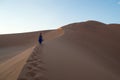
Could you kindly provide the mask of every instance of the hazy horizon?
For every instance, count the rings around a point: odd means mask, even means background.
[[[111,0],[107,1],[101,0],[90,0],[92,1],[84,0],[43,0],[45,1],[41,0],[0,0],[0,34],[18,33],[25,32],[37,31],[42,30],[55,29],[60,27],[64,25],[76,22],[80,22],[89,20],[93,20],[98,21],[109,24],[112,23],[116,23],[120,24],[120,15],[119,17],[120,11],[120,0],[115,0],[117,1]]]

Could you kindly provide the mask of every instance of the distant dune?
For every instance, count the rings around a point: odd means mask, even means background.
[[[0,38],[0,61],[1,59],[0,66],[0,80],[120,80],[120,63],[119,65],[120,59],[120,24],[105,24],[100,22],[94,21],[85,21],[87,22],[75,23],[69,24],[64,26],[59,29],[48,31],[43,31],[44,40],[45,40],[42,45],[39,45],[37,41],[40,32],[25,33],[21,34],[5,35],[1,35]]]

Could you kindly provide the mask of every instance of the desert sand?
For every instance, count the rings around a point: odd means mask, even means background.
[[[47,31],[43,32],[44,41],[42,45],[40,45],[37,41],[37,37],[38,39],[39,32],[28,33],[24,34],[8,35],[0,36],[0,46],[1,44],[0,55],[3,57],[0,57],[1,62],[0,63],[0,80],[120,80],[120,63],[119,65],[120,59],[120,25],[118,24],[105,24],[100,22],[94,21],[86,21],[88,22],[75,23],[64,26],[59,29],[50,31]],[[6,39],[12,40],[11,41],[11,43],[7,43]]]

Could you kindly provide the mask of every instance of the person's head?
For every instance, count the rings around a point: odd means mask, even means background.
[[[42,33],[39,34],[42,35]]]

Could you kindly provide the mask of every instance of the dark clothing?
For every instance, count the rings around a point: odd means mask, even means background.
[[[43,39],[41,34],[39,37],[39,43],[42,44]]]

